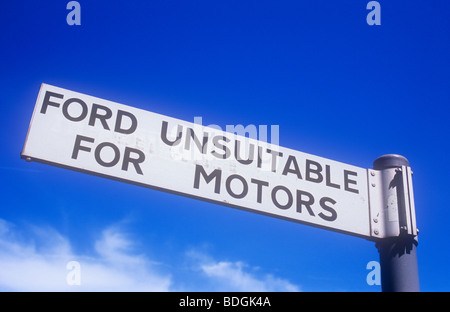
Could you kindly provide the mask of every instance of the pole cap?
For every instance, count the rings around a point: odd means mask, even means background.
[[[373,167],[375,170],[379,170],[391,168],[397,168],[403,166],[409,166],[409,161],[403,156],[395,154],[389,154],[378,157],[375,161],[374,160]]]

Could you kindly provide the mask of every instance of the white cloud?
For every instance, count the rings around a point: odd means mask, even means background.
[[[253,292],[297,292],[301,289],[287,280],[277,277],[271,274],[263,274],[258,267],[252,267],[240,261],[231,262],[229,261],[218,261],[203,253],[195,251],[189,251],[188,256],[195,260],[199,269],[211,282],[215,290],[222,291]]]
[[[247,271],[246,270],[248,266],[241,262],[230,262],[220,261],[202,265],[201,268],[206,275],[215,279],[226,287],[231,288],[235,291],[264,292],[282,291],[283,292],[294,292],[299,291],[299,287],[290,283],[290,282],[284,279],[278,278],[270,274],[266,274],[262,276],[258,276],[254,273]]]
[[[284,279],[268,274],[263,274],[259,268],[250,266],[240,261],[233,262],[216,260],[206,253],[191,251],[184,255],[172,257],[174,262],[163,265],[135,252],[138,248],[134,243],[135,239],[126,234],[117,226],[112,226],[102,231],[99,239],[93,243],[95,253],[89,256],[74,254],[69,240],[53,229],[49,228],[30,226],[32,235],[25,235],[13,224],[0,218],[0,291],[172,291],[187,288],[186,291],[198,290],[213,291],[299,291],[299,287]],[[167,273],[167,268],[177,269],[178,281],[174,282],[173,273]],[[180,266],[180,259],[192,261],[190,267]],[[68,285],[74,281],[78,281],[75,277],[79,277],[79,285]],[[70,265],[71,261],[79,264],[79,268]]]
[[[166,274],[155,272],[152,262],[141,255],[132,255],[132,243],[117,228],[111,227],[102,232],[102,236],[94,245],[98,255],[91,257],[76,255],[72,253],[69,241],[55,231],[41,228],[33,228],[33,241],[37,237],[46,243],[27,242],[20,238],[20,233],[14,232],[14,225],[0,219],[0,290],[7,291],[168,291],[171,284],[171,277]],[[71,268],[67,269],[66,265],[71,261],[77,261],[80,265],[80,271],[75,273],[80,273],[80,285],[69,285],[66,279],[69,274],[74,273]]]

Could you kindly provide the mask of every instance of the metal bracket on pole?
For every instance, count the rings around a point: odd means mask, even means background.
[[[401,167],[395,167],[376,170],[368,169],[369,200],[370,212],[371,236],[376,239],[380,238],[397,237],[401,234],[405,233],[416,237],[418,231],[416,225],[414,198],[412,183],[412,172],[409,166],[402,165]]]
[[[402,176],[403,188],[403,192],[404,213],[405,219],[400,225],[400,230],[404,229],[410,235],[417,236],[418,232],[416,224],[415,206],[412,182],[412,172],[410,166],[402,166],[401,170]]]

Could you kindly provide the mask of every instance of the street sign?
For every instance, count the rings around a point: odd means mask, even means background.
[[[42,83],[21,157],[28,160],[36,161],[198,199],[262,214],[368,238],[373,236],[369,203],[368,170],[286,148],[212,128],[188,122]]]

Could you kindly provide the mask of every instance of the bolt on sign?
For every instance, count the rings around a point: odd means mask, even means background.
[[[381,221],[379,207],[371,212],[369,197],[368,170],[249,138],[124,105],[42,83],[36,103],[21,157],[29,161],[35,161],[168,192],[283,219],[324,228],[366,238],[381,237],[378,230],[374,235],[374,213]]]

